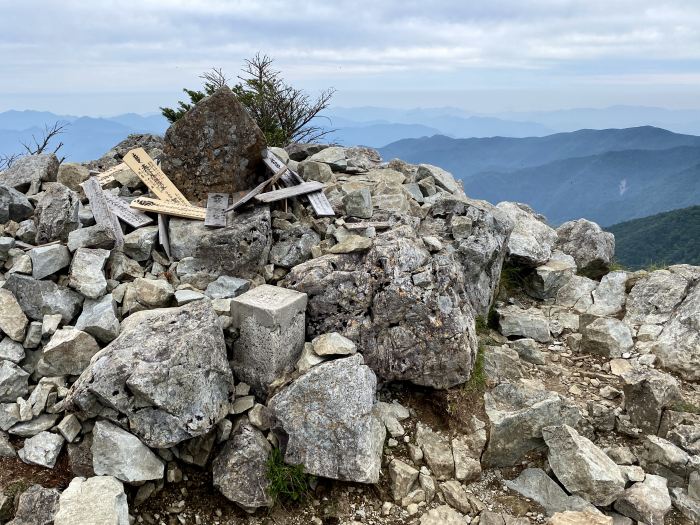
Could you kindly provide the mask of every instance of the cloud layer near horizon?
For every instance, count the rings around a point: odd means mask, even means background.
[[[168,92],[173,86],[192,85],[199,73],[215,65],[235,73],[244,59],[259,51],[272,55],[287,77],[313,90],[328,85],[354,90],[438,90],[523,88],[532,89],[577,85],[700,87],[700,2],[693,0],[493,0],[488,2],[391,0],[277,1],[205,0],[201,1],[161,0],[85,2],[80,0],[1,2],[2,14],[0,21],[0,93],[156,92]]]

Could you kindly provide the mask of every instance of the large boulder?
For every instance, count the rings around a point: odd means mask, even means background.
[[[518,477],[505,483],[508,488],[517,492],[526,498],[531,499],[544,508],[547,515],[552,515],[558,512],[573,511],[587,511],[593,513],[597,512],[594,506],[579,496],[568,495],[559,485],[540,468],[527,468],[521,472]]]
[[[548,462],[559,480],[570,493],[580,496],[598,506],[610,505],[621,495],[625,488],[625,479],[620,469],[605,453],[589,440],[581,435],[567,424],[557,426],[547,427],[542,430],[543,437],[549,449],[548,456]]]
[[[60,490],[53,488],[45,488],[40,485],[33,485],[20,495],[18,504],[14,519],[6,525],[52,525],[54,522],[54,517],[58,509]]]
[[[69,233],[79,228],[80,224],[78,215],[80,200],[78,194],[62,184],[53,182],[40,196],[36,206],[35,217],[37,227],[35,239],[36,244],[43,244],[57,240],[67,242]]]
[[[227,227],[212,229],[204,226],[203,222],[172,218],[169,222],[169,236],[173,259],[181,261],[178,268],[178,274],[203,272],[212,275],[212,281],[219,275],[228,275],[238,277],[250,277],[263,272],[263,268],[267,263],[272,241],[270,212],[268,207],[260,206],[249,212],[228,212],[227,217]]]
[[[55,154],[41,154],[39,155],[27,155],[20,158],[15,161],[10,168],[0,173],[0,184],[31,195],[38,193],[42,182],[52,182],[57,180],[57,175],[59,167],[59,162]]]
[[[691,381],[700,381],[700,282],[698,282],[688,293],[679,306],[675,308],[669,320],[664,327],[652,349],[654,353],[658,358],[662,367],[676,373],[686,380]]]
[[[55,517],[54,525],[93,525],[97,524],[122,525],[130,525],[127,498],[122,483],[110,476],[98,476],[87,479],[80,477],[73,478],[69,485],[60,496],[58,512]]]
[[[492,466],[509,466],[517,464],[530,451],[544,448],[545,444],[542,435],[542,429],[551,425],[576,425],[580,417],[579,411],[571,401],[552,391],[538,390],[522,384],[502,383],[484,395],[486,413],[490,422],[490,435],[488,444],[481,461]]]
[[[667,480],[660,476],[647,474],[643,482],[636,483],[626,490],[617,500],[614,505],[616,511],[641,523],[652,525],[664,525],[666,515],[671,509],[672,503],[667,486]]]
[[[534,267],[539,266],[549,261],[552,254],[552,248],[557,240],[557,232],[546,224],[544,217],[537,215],[528,205],[512,202],[501,202],[496,206],[509,216],[515,225],[508,242],[508,256],[512,263],[519,266]]]
[[[371,369],[363,364],[362,355],[353,356],[319,364],[278,393],[267,403],[275,418],[274,430],[283,446],[285,462],[291,464],[303,464],[307,473],[333,479],[375,484],[379,479],[383,445],[386,431],[384,425],[374,412],[375,400],[376,378]]]
[[[607,272],[614,258],[615,242],[613,234],[602,230],[599,225],[585,219],[581,219],[573,221],[569,221],[561,225],[556,231],[558,239],[555,247],[567,254],[571,255],[575,260],[579,271],[592,278],[600,277]]]
[[[60,314],[64,323],[69,323],[79,312],[84,298],[81,294],[50,281],[44,280],[37,280],[29,276],[13,273],[8,276],[3,288],[11,291],[27,317],[36,321],[43,321],[44,315]]]
[[[631,332],[628,326],[621,321],[611,318],[598,318],[584,327],[582,331],[581,350],[590,353],[600,355],[611,358],[619,358],[625,353],[631,351],[634,345]]]
[[[672,267],[668,269],[657,270],[638,280],[630,291],[626,304],[625,322],[631,325],[640,324],[662,324],[668,322],[675,309],[687,295],[688,289],[692,281],[681,271],[681,267]]]
[[[344,254],[329,254],[306,262],[293,268],[281,285],[308,294],[307,329],[311,337],[330,332],[338,332],[354,341],[365,357],[367,363],[382,379],[407,381],[437,388],[448,388],[469,379],[477,348],[472,309],[467,301],[468,289],[461,266],[448,253],[431,255],[411,228],[403,226],[377,236],[367,252]],[[431,286],[425,287],[414,277],[421,272],[427,273]]]
[[[681,400],[681,393],[678,382],[672,375],[651,369],[649,370],[640,370],[624,376],[625,383],[624,388],[624,405],[631,422],[634,426],[639,428],[646,434],[658,434],[659,429],[664,411]]]
[[[114,420],[123,415],[128,419],[130,431],[152,448],[167,448],[185,440],[208,433],[228,412],[233,386],[233,377],[227,359],[223,333],[211,304],[207,301],[195,301],[182,307],[144,311],[133,314],[122,323],[120,335],[99,353],[70,389],[66,402],[67,407],[90,417],[101,415]]]
[[[40,360],[37,364],[37,372],[44,376],[80,375],[89,364],[91,359],[100,349],[96,341],[90,334],[71,327],[66,327],[56,331],[43,349]]]
[[[237,504],[246,511],[251,512],[260,507],[270,507],[274,503],[269,493],[270,481],[267,477],[268,460],[272,451],[272,447],[262,432],[246,422],[240,426],[225,444],[223,448],[212,464],[213,484],[226,498]]]
[[[258,178],[263,170],[262,151],[266,147],[264,135],[247,111],[228,87],[224,87],[201,101],[168,129],[165,135],[162,169],[186,197],[192,201],[206,200],[208,193],[217,192],[230,194],[251,189],[259,182]]]

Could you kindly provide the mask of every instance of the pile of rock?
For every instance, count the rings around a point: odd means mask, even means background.
[[[125,523],[168,484],[181,482],[187,465],[211,469],[214,487],[248,513],[273,504],[266,467],[273,448],[279,448],[285,461],[321,478],[390,487],[376,509],[375,522],[490,523],[627,523],[624,517],[653,525],[661,523],[672,507],[692,521],[700,518],[700,419],[690,408],[700,395],[691,382],[700,379],[700,267],[677,266],[648,273],[610,272],[615,240],[593,223],[580,219],[553,229],[524,204],[492,204],[468,198],[450,174],[434,166],[382,161],[374,149],[311,145],[269,149],[306,181],[320,181],[337,217],[317,217],[302,197],[288,207],[263,205],[227,213],[225,227],[210,230],[203,222],[174,218],[165,226],[125,227],[123,243],[96,221],[80,184],[94,171],[115,167],[133,147],[143,147],[193,199],[201,199],[212,172],[211,192],[247,190],[260,179],[261,134],[225,89],[201,104],[168,131],[165,142],[154,136],[133,136],[93,163],[60,166],[54,155],[25,156],[0,176],[0,456],[52,469],[65,453],[74,478],[64,492],[34,486],[9,504],[0,497],[0,521],[40,510],[56,523]],[[414,411],[386,398],[391,383],[445,389],[468,382],[476,365],[485,376],[484,412],[456,430],[433,430]],[[149,191],[133,173],[121,169],[105,189],[126,202]],[[506,493],[538,504],[517,518],[496,499]],[[519,284],[498,296],[504,261]],[[489,317],[497,330],[477,336],[475,320]],[[232,180],[228,168],[245,163],[246,180]],[[527,466],[506,480],[500,468]],[[171,256],[158,243],[166,226]],[[219,157],[212,142],[228,144]]]

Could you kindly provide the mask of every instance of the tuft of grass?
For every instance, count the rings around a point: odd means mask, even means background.
[[[484,362],[485,358],[484,353],[484,345],[480,344],[470,378],[464,385],[464,389],[468,392],[473,393],[479,393],[485,391],[486,387],[486,375],[484,369]]]
[[[305,500],[311,492],[311,486],[312,476],[305,473],[303,465],[289,465],[284,462],[283,455],[279,448],[274,448],[267,462],[267,477],[270,483],[268,490],[269,493],[275,503],[280,502],[284,504],[297,504]]]
[[[504,263],[501,272],[499,284],[499,289],[508,292],[513,292],[522,289],[525,283],[525,279],[532,270]]]
[[[691,402],[685,401],[680,401],[671,406],[672,410],[679,412],[692,413],[690,414],[700,415],[700,407]]]

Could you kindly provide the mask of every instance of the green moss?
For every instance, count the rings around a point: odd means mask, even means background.
[[[672,410],[679,412],[691,413],[693,414],[700,415],[700,407],[690,402],[684,401],[680,401],[672,406]]]
[[[484,369],[484,359],[485,345],[480,343],[476,358],[469,381],[465,382],[464,389],[469,392],[481,392],[485,391],[486,385],[486,375]]]
[[[279,448],[274,448],[267,463],[267,477],[270,482],[268,491],[275,503],[280,502],[284,504],[294,504],[302,502],[307,498],[311,491],[311,482],[313,477],[305,473],[303,465],[289,465],[284,462],[283,455]]]

